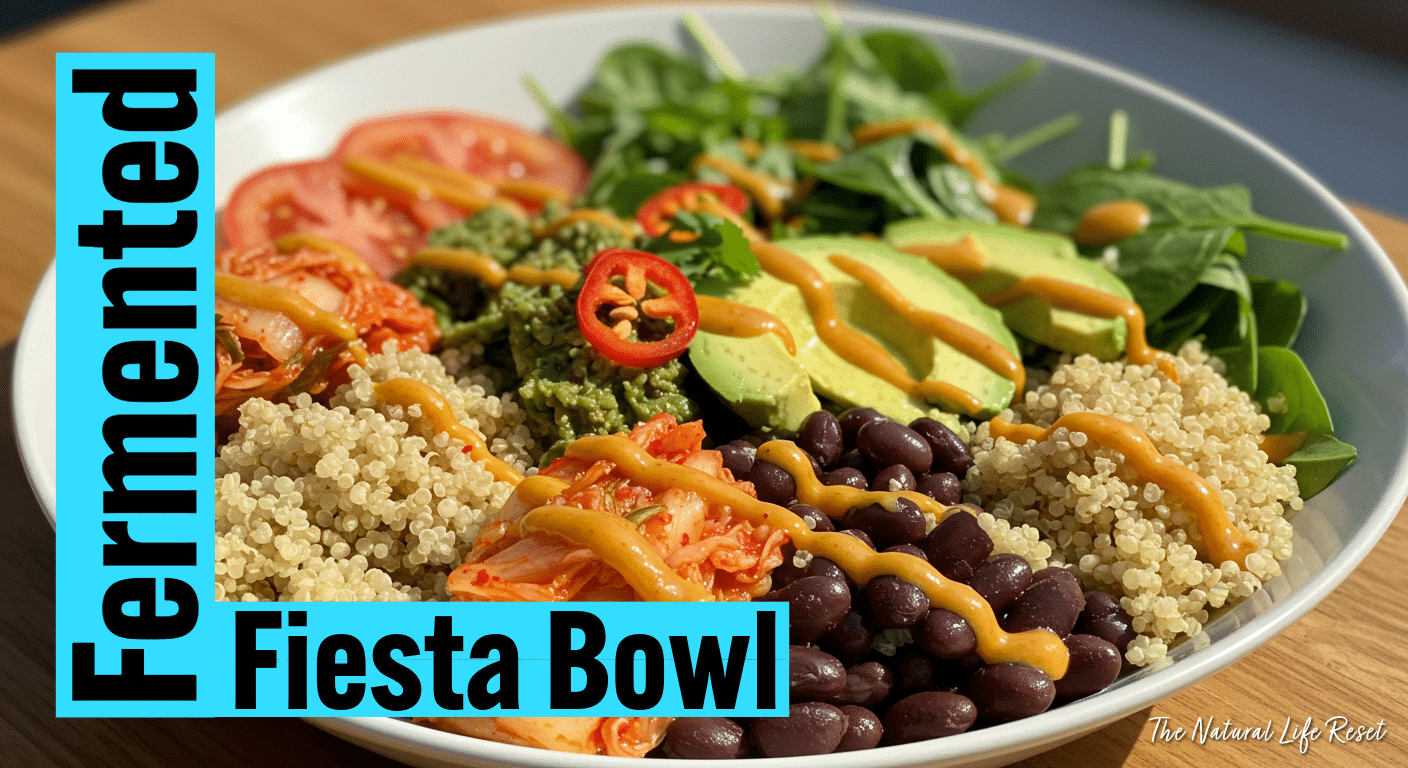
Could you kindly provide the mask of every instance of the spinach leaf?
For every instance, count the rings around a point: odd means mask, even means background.
[[[821,181],[848,189],[877,196],[893,205],[902,216],[944,217],[943,209],[928,193],[913,172],[910,156],[914,141],[904,136],[896,136],[866,146],[844,155],[836,160],[815,165],[814,171]]]
[[[1223,252],[1227,239],[1235,232],[1231,227],[1204,229],[1176,227],[1156,229],[1151,228],[1121,242],[1118,247],[1118,259],[1114,273],[1128,285],[1135,300],[1143,309],[1147,321],[1157,321],[1193,291],[1210,262]]]
[[[929,188],[935,199],[945,210],[951,218],[990,223],[997,223],[997,218],[990,207],[979,196],[972,175],[967,169],[953,163],[935,162],[928,166],[927,177]]]
[[[1259,336],[1261,343],[1273,346],[1291,347],[1297,337],[1307,311],[1307,301],[1296,285],[1288,282],[1252,276],[1250,282]]]
[[[1261,374],[1254,398],[1261,402],[1271,421],[1268,433],[1283,434],[1300,431],[1316,434],[1333,434],[1333,422],[1323,398],[1300,357],[1292,350],[1282,347],[1263,346],[1258,351]]]
[[[1357,451],[1353,446],[1343,442],[1328,434],[1309,435],[1303,445],[1286,459],[1286,463],[1296,467],[1296,479],[1301,497],[1306,500],[1320,492],[1357,460]]]

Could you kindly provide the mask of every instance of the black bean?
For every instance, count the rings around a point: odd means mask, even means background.
[[[951,660],[960,658],[974,651],[976,647],[976,636],[971,626],[962,616],[942,608],[933,608],[911,631],[916,644],[921,649],[940,659]]]
[[[737,445],[730,443],[718,447],[717,449],[721,455],[724,467],[730,471],[735,480],[743,480],[747,478],[754,463],[755,449],[751,450],[745,449]]]
[[[1057,698],[1066,701],[1078,698],[1098,692],[1109,686],[1119,675],[1123,665],[1123,655],[1115,645],[1097,636],[1085,634],[1071,634],[1064,640],[1069,653],[1069,665],[1065,676],[1055,682]]]
[[[811,413],[803,423],[796,442],[798,446],[814,457],[824,467],[831,467],[844,451],[844,440],[839,420],[832,413],[822,410]]]
[[[993,556],[975,568],[967,584],[986,600],[996,615],[1001,616],[1011,604],[1030,584],[1032,573],[1030,566],[1024,558],[1009,552]]]
[[[847,729],[840,742],[834,751],[839,752],[855,751],[874,748],[879,744],[883,735],[883,727],[878,717],[866,707],[846,704],[838,707],[847,718]]]
[[[952,473],[947,471],[932,473],[917,482],[915,490],[935,500],[942,504],[950,506],[958,504],[962,501],[962,484],[958,477]]]
[[[931,656],[918,650],[911,646],[904,646],[896,655],[892,663],[896,689],[904,694],[933,690],[939,666],[937,661]]]
[[[920,588],[897,576],[885,575],[871,579],[864,589],[873,620],[878,627],[886,629],[910,627],[926,615],[930,607],[928,597]]]
[[[1068,581],[1079,589],[1079,582],[1066,568],[1059,566],[1049,566],[1033,573],[1031,581],[1034,583],[1049,578],[1060,578]]]
[[[894,498],[893,509],[887,509],[877,502],[849,511],[843,519],[843,524],[854,530],[864,531],[874,543],[877,550],[898,544],[914,544],[925,537],[925,518],[917,505],[905,498]]]
[[[1010,633],[1040,628],[1049,629],[1063,638],[1073,630],[1085,603],[1085,599],[1075,578],[1061,568],[1059,573],[1045,573],[1051,569],[1045,569],[1034,576],[1033,581],[1011,605],[1002,622],[1003,628]]]
[[[873,550],[877,548],[874,541],[863,529],[855,528],[848,528],[839,532],[853,536],[861,541]]]
[[[839,485],[846,485],[861,490],[868,490],[869,484],[865,475],[861,470],[854,467],[840,467],[819,478],[823,484],[830,486]]]
[[[823,512],[816,507],[804,504],[794,504],[788,509],[793,513],[810,520],[812,530],[821,531],[834,531],[835,527],[830,518]]]
[[[863,470],[867,468],[866,460],[857,450],[851,449],[843,453],[841,457],[836,461],[835,469],[856,469]],[[868,487],[868,479],[867,484],[863,487]]]
[[[809,643],[839,625],[851,606],[851,591],[845,583],[821,576],[806,576],[780,589],[774,590],[760,599],[766,601],[787,602],[789,607],[791,642],[802,644]]]
[[[927,555],[918,547],[912,544],[899,544],[885,548],[883,552],[898,552],[911,555],[927,562]]]
[[[1085,593],[1085,605],[1082,612],[1082,619],[1089,618],[1097,618],[1112,615],[1123,610],[1121,602],[1117,597],[1107,592],[1097,590],[1093,590]]]
[[[845,445],[855,447],[856,440],[858,432],[864,425],[874,421],[890,420],[875,409],[867,407],[859,407],[850,409],[842,413],[838,420],[842,432]]]
[[[932,472],[942,471],[952,473],[961,479],[973,465],[973,460],[967,444],[951,429],[943,423],[931,418],[923,417],[910,423],[909,427],[924,437],[931,447],[933,454]]]
[[[909,743],[963,733],[972,727],[977,718],[978,711],[973,702],[965,696],[954,693],[932,691],[913,694],[899,700],[886,711],[882,720],[886,742],[896,744]]]
[[[749,751],[749,741],[746,729],[738,723],[726,717],[681,717],[675,719],[667,728],[663,747],[669,756],[686,759],[737,759],[746,757]]]
[[[796,566],[795,561],[796,546],[789,542],[781,547],[779,551],[782,556],[782,563],[773,570],[770,576],[772,588],[777,589],[785,586],[808,574],[807,568]]]
[[[1132,619],[1115,596],[1098,590],[1085,593],[1085,607],[1073,631],[1074,633],[1094,635],[1111,643],[1122,653],[1127,649],[1129,644],[1138,635],[1132,628]]]
[[[828,700],[842,692],[846,685],[848,677],[846,668],[839,659],[820,650],[806,646],[792,645],[789,649],[789,700],[793,702],[805,701]]]
[[[846,715],[838,708],[833,705],[817,702],[791,703],[787,717],[760,717],[752,720],[751,733],[754,744],[765,757],[780,757],[825,754],[835,751],[847,729]]]
[[[916,481],[914,473],[903,464],[893,464],[879,472],[870,486],[870,490],[883,492],[912,491],[916,489]]]
[[[876,661],[868,661],[846,668],[845,687],[828,701],[835,704],[853,704],[868,707],[878,704],[887,698],[895,685],[894,675],[890,668]]]
[[[851,585],[851,581],[842,568],[830,559],[822,557],[813,557],[806,570],[806,575],[828,578],[849,586]]]
[[[964,694],[970,698],[985,721],[1004,722],[1032,716],[1048,709],[1054,700],[1056,688],[1050,677],[1040,670],[1018,663],[1006,662],[987,666],[975,672],[964,687]]]
[[[859,658],[870,650],[876,636],[876,630],[859,610],[852,609],[846,613],[839,625],[819,638],[818,643],[823,649],[840,658],[847,660]]]
[[[971,578],[974,569],[986,560],[994,547],[990,536],[983,530],[976,517],[960,509],[952,509],[938,526],[933,529],[919,545],[926,553],[932,565],[946,577],[965,583]]]
[[[894,464],[901,464],[907,467],[917,476],[929,472],[932,462],[932,450],[928,442],[919,434],[900,423],[888,420],[868,422],[857,432],[856,445],[862,456],[875,467],[887,467]]]
[[[754,484],[758,499],[766,502],[785,506],[791,503],[795,496],[796,487],[794,477],[782,467],[763,461],[755,461],[747,478]]]

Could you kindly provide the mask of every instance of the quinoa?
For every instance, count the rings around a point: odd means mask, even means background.
[[[1090,445],[1086,435],[1060,428],[1045,440],[1021,445],[991,437],[986,422],[969,427],[975,463],[965,479],[966,500],[985,506],[995,517],[1036,528],[1053,549],[1053,560],[1061,562],[1088,587],[1117,594],[1141,636],[1131,644],[1125,656],[1131,664],[1146,665],[1164,658],[1170,644],[1182,637],[1201,635],[1211,610],[1249,596],[1277,573],[1292,551],[1292,528],[1284,515],[1301,507],[1293,466],[1273,466],[1258,446],[1270,421],[1246,393],[1228,384],[1219,371],[1220,363],[1191,341],[1176,357],[1177,384],[1151,365],[1101,363],[1088,355],[1060,364],[1047,382],[1026,392],[1022,401],[1001,415],[1010,421],[1049,427],[1062,415],[1089,410],[1126,420],[1145,432],[1161,453],[1203,476],[1220,497],[1233,524],[1256,546],[1242,569],[1232,562],[1213,564],[1200,559],[1195,521],[1183,502],[1130,470],[1119,453]]]
[[[495,480],[480,462],[471,461],[461,442],[443,433],[434,434],[415,408],[384,405],[372,389],[376,383],[399,377],[413,378],[435,388],[450,404],[458,420],[483,436],[492,453],[520,471],[530,474],[540,452],[523,422],[524,413],[509,395],[495,396],[482,379],[452,380],[437,357],[417,351],[373,355],[365,365],[348,368],[352,379],[337,391],[325,407],[303,393],[280,405],[254,398],[240,407],[240,426],[216,457],[216,598],[223,600],[357,601],[446,599],[445,578],[464,558],[480,528],[513,493],[513,485]]]

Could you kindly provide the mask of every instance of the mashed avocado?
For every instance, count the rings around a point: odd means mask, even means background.
[[[682,421],[699,418],[698,407],[682,390],[689,370],[679,359],[648,370],[624,368],[600,356],[580,334],[575,316],[576,290],[508,284],[496,292],[473,278],[436,270],[412,268],[398,278],[425,304],[435,309],[446,347],[474,349],[473,362],[482,364],[501,390],[515,391],[536,435],[551,446],[543,461],[554,459],[568,443],[582,435],[621,432],[663,411]],[[545,239],[532,236],[532,224],[493,206],[465,220],[432,233],[430,245],[472,249],[491,256],[504,265],[579,269],[602,248],[631,245],[621,234],[588,222],[579,222]],[[536,223],[553,220],[565,212],[560,208],[547,208]]]

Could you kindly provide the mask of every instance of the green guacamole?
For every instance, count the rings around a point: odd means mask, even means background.
[[[598,354],[579,332],[574,310],[578,291],[555,286],[531,287],[510,283],[495,292],[472,277],[414,267],[397,278],[421,301],[435,310],[446,348],[459,347],[476,351],[474,362],[482,364],[501,391],[514,391],[538,439],[549,447],[543,463],[561,455],[567,444],[581,436],[626,431],[637,422],[665,412],[683,421],[699,418],[699,408],[683,391],[689,370],[679,359],[647,370],[620,367]],[[491,256],[506,266],[580,269],[602,248],[631,245],[621,234],[585,221],[575,224],[546,239],[531,235],[531,224],[493,206],[468,219],[434,232],[429,239],[432,246],[469,248]],[[550,221],[564,211],[548,209],[541,218]]]

